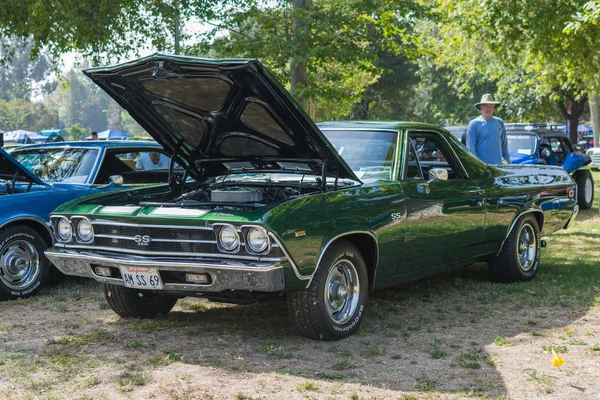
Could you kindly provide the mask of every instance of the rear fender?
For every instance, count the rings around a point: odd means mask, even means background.
[[[541,232],[544,220],[544,215],[541,209],[530,208],[521,212],[516,215],[511,224],[508,230],[496,255],[497,257],[502,250],[504,246],[506,241],[512,232],[516,225],[518,220],[524,215],[529,214],[533,214],[537,221]]]

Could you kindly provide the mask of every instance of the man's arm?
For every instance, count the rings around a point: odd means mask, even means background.
[[[502,131],[501,137],[502,147],[502,155],[504,160],[509,164],[511,163],[509,151],[508,152],[507,136],[505,126],[502,120],[500,120],[500,123]]]
[[[477,141],[475,125],[474,121],[471,121],[468,126],[467,130],[466,145],[473,153],[477,154],[476,151],[476,147]]]

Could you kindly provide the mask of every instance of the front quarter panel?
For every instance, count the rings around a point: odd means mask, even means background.
[[[400,185],[394,181],[380,181],[375,184],[329,192],[324,194],[308,196],[283,203],[273,208],[264,218],[265,225],[276,234],[295,265],[300,276],[286,272],[286,282],[295,282],[289,289],[300,289],[306,286],[317,267],[318,262],[326,248],[334,240],[342,240],[345,235],[364,233],[365,239],[377,237],[380,254],[364,254],[364,258],[381,256],[386,258],[380,260],[376,278],[387,275],[393,276],[393,259],[401,255],[401,244],[404,240],[404,226],[400,223],[405,213],[404,199]],[[393,214],[399,217],[393,220]]]
[[[78,197],[84,196],[89,192],[89,187],[72,187],[67,190],[55,188],[51,186],[47,186],[39,188],[32,188],[31,192],[0,196],[0,210],[2,210],[0,217],[0,227],[12,222],[23,219],[33,219],[49,223],[49,214],[58,206],[63,203]]]

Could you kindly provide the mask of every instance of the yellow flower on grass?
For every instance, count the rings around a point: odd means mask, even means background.
[[[562,366],[565,362],[564,359],[553,350],[552,351],[553,358],[552,362],[553,366],[558,367]]]

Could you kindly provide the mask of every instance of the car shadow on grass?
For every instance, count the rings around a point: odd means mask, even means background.
[[[322,342],[305,339],[296,332],[288,320],[285,300],[282,295],[262,304],[229,305],[192,298],[181,299],[173,311],[166,316],[150,320],[120,318],[105,306],[101,285],[85,279],[68,278],[46,288],[36,298],[0,304],[0,316],[15,316],[0,325],[7,357],[14,351],[28,351],[50,371],[65,375],[65,367],[54,365],[66,358],[83,361],[77,366],[92,375],[99,369],[98,362],[115,372],[115,385],[125,386],[134,393],[153,383],[146,371],[162,372],[167,368],[182,368],[198,375],[216,369],[233,381],[242,373],[245,377],[239,393],[244,393],[248,379],[255,381],[265,374],[274,374],[297,382],[296,394],[311,394],[316,387],[323,393],[344,385],[349,395],[354,390],[374,390],[382,397],[419,393],[455,396],[513,396],[517,386],[541,395],[555,392],[557,378],[548,371],[551,346],[575,347],[585,332],[571,332],[569,327],[589,312],[596,302],[600,270],[585,253],[575,256],[558,250],[543,249],[541,267],[534,281],[501,285],[489,283],[486,265],[481,263],[462,269],[371,293],[366,318],[356,335],[337,342]],[[34,313],[38,313],[35,323],[21,324],[16,316]],[[14,360],[5,358],[2,368],[18,368],[18,356]],[[576,232],[578,241],[591,248],[594,240]],[[43,332],[38,346],[27,347],[36,333]],[[20,334],[30,335],[29,342],[18,341]],[[573,238],[565,237],[553,241],[559,245]],[[27,368],[18,379],[32,375]]]

